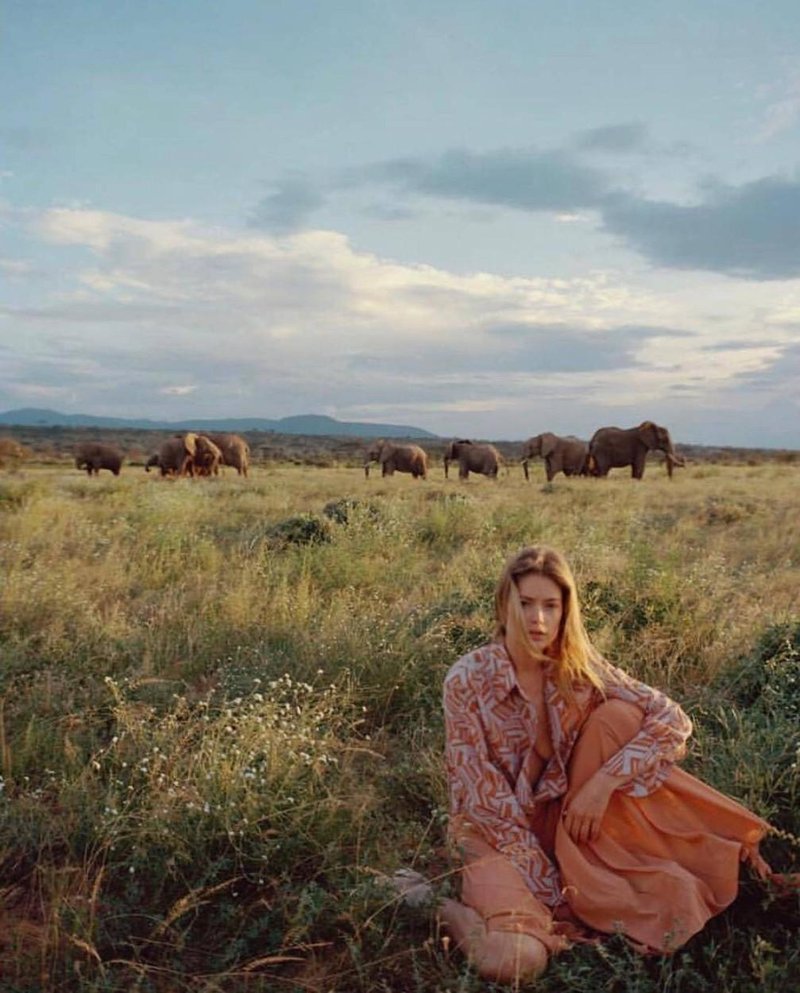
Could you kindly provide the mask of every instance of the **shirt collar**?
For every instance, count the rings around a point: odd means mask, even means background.
[[[520,690],[514,666],[504,643],[498,641],[491,644],[493,651],[494,670],[492,674],[492,685],[495,697],[499,702],[511,694],[514,689]]]

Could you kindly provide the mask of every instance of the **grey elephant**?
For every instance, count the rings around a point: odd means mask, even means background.
[[[492,444],[477,444],[468,439],[459,439],[451,442],[447,447],[444,454],[444,467],[445,475],[447,479],[450,461],[458,461],[459,467],[459,478],[463,480],[468,478],[470,472],[486,475],[491,478],[496,478],[503,458]]]
[[[369,476],[370,462],[377,462],[381,465],[382,476],[393,475],[395,471],[413,474],[413,478],[427,479],[427,454],[422,448],[414,444],[399,444],[381,439],[373,444],[367,452],[364,467],[365,477]]]
[[[523,446],[522,464],[526,480],[529,479],[528,463],[532,457],[540,456],[544,459],[547,482],[551,481],[557,473],[562,472],[567,476],[587,475],[588,443],[573,436],[558,436],[548,431],[529,438]]]
[[[177,476],[194,475],[195,466],[194,460],[197,449],[197,435],[191,432],[181,435],[176,435],[165,440],[161,445],[157,453],[153,454],[145,465],[146,472],[155,465],[159,468],[162,476],[172,475]]]
[[[247,478],[250,458],[250,447],[246,440],[237,434],[227,433],[210,433],[206,436],[221,450],[221,465],[234,467],[239,475]]]
[[[668,476],[672,477],[674,466],[682,467],[686,462],[675,450],[668,429],[651,421],[645,421],[635,427],[624,429],[613,427],[604,427],[597,430],[590,441],[587,465],[589,473],[596,476],[606,476],[611,468],[630,466],[632,478],[639,479],[643,477],[648,450],[658,449],[665,453]]]
[[[99,442],[84,442],[76,445],[74,451],[76,469],[86,469],[88,476],[99,475],[101,468],[111,471],[115,477],[119,475],[124,457],[123,453],[113,446]]]

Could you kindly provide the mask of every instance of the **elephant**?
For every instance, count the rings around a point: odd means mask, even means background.
[[[0,437],[0,468],[6,464],[15,465],[27,457],[28,453],[26,449],[12,437]]]
[[[588,443],[572,436],[560,437],[548,431],[530,438],[524,443],[522,464],[526,480],[529,479],[528,463],[530,458],[541,455],[545,462],[547,482],[550,482],[559,471],[568,476],[587,474]]]
[[[194,461],[197,449],[197,442],[198,436],[191,431],[183,435],[176,435],[165,440],[161,445],[157,453],[151,456],[145,466],[147,472],[153,466],[158,466],[162,476],[171,475],[179,476],[194,475]]]
[[[364,465],[365,477],[369,476],[370,463],[374,461],[380,463],[382,468],[382,476],[393,475],[395,471],[409,473],[415,478],[427,479],[427,454],[423,449],[414,444],[399,444],[381,439],[375,442],[368,451]]]
[[[250,457],[250,448],[246,440],[239,435],[228,433],[210,433],[205,436],[221,450],[221,465],[226,465],[235,468],[240,476],[247,477]]]
[[[668,429],[649,421],[644,421],[638,426],[626,429],[615,427],[604,427],[597,430],[590,441],[587,465],[589,473],[596,476],[606,476],[611,468],[630,465],[632,478],[641,479],[644,473],[646,459],[649,449],[659,449],[665,453],[667,472],[671,479],[674,466],[681,467],[685,465],[684,459],[675,451]]]
[[[486,475],[491,478],[496,478],[502,461],[502,457],[496,448],[490,444],[476,444],[468,439],[459,439],[451,442],[445,451],[444,458],[444,464],[445,478],[448,478],[449,462],[457,460],[459,464],[459,478],[463,480],[468,478],[470,472]]]
[[[84,442],[76,445],[74,451],[76,468],[81,469],[85,468],[89,476],[98,475],[101,469],[106,469],[112,472],[115,477],[119,475],[124,456],[122,452],[110,445],[99,442]]]
[[[197,475],[204,476],[219,475],[219,467],[222,462],[222,451],[207,435],[197,434],[195,441],[195,452],[193,458],[193,469]]]

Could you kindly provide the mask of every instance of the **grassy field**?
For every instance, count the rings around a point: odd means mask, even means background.
[[[436,878],[441,892],[452,890],[451,868],[444,845],[446,813],[440,690],[448,665],[489,636],[493,585],[505,558],[523,544],[544,541],[563,549],[575,568],[591,634],[609,658],[679,699],[696,723],[686,767],[796,836],[800,834],[800,465],[691,465],[670,481],[652,465],[640,484],[613,472],[607,480],[559,478],[548,488],[538,465],[527,485],[518,469],[496,481],[429,479],[364,477],[358,468],[256,467],[250,479],[162,480],[129,467],[118,477],[89,478],[66,466],[29,466],[0,476],[0,988],[4,991],[310,991],[344,993],[487,990],[438,932],[433,909],[401,907],[380,883],[380,874],[408,864]],[[599,948],[578,948],[554,960],[537,990],[626,993],[787,993],[800,971],[798,898],[780,899],[747,876],[736,904],[672,957],[640,957],[616,937]],[[775,868],[798,871],[800,851],[793,838],[774,835],[763,846]]]

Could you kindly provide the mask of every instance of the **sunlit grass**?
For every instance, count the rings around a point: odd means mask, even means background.
[[[450,663],[491,634],[493,584],[506,557],[523,544],[544,540],[562,549],[574,564],[592,636],[611,659],[685,703],[697,724],[689,766],[792,833],[799,834],[798,759],[800,524],[796,508],[800,468],[787,466],[689,466],[670,481],[654,468],[638,484],[625,477],[526,482],[516,468],[498,480],[445,481],[438,466],[429,480],[367,478],[356,468],[255,467],[251,478],[168,481],[131,469],[117,478],[88,479],[69,469],[29,469],[0,477],[0,816],[5,904],[0,969],[20,989],[316,990],[354,993],[485,988],[441,941],[432,913],[402,910],[376,882],[377,874],[410,863],[450,884],[444,848],[446,801],[442,766],[441,681]],[[555,961],[538,989],[638,991],[715,989],[714,968],[730,990],[782,993],[798,963],[797,909],[748,894],[762,912],[734,908],[672,960],[633,960],[623,944],[572,952]],[[781,867],[798,869],[792,842],[770,839],[769,856]]]

